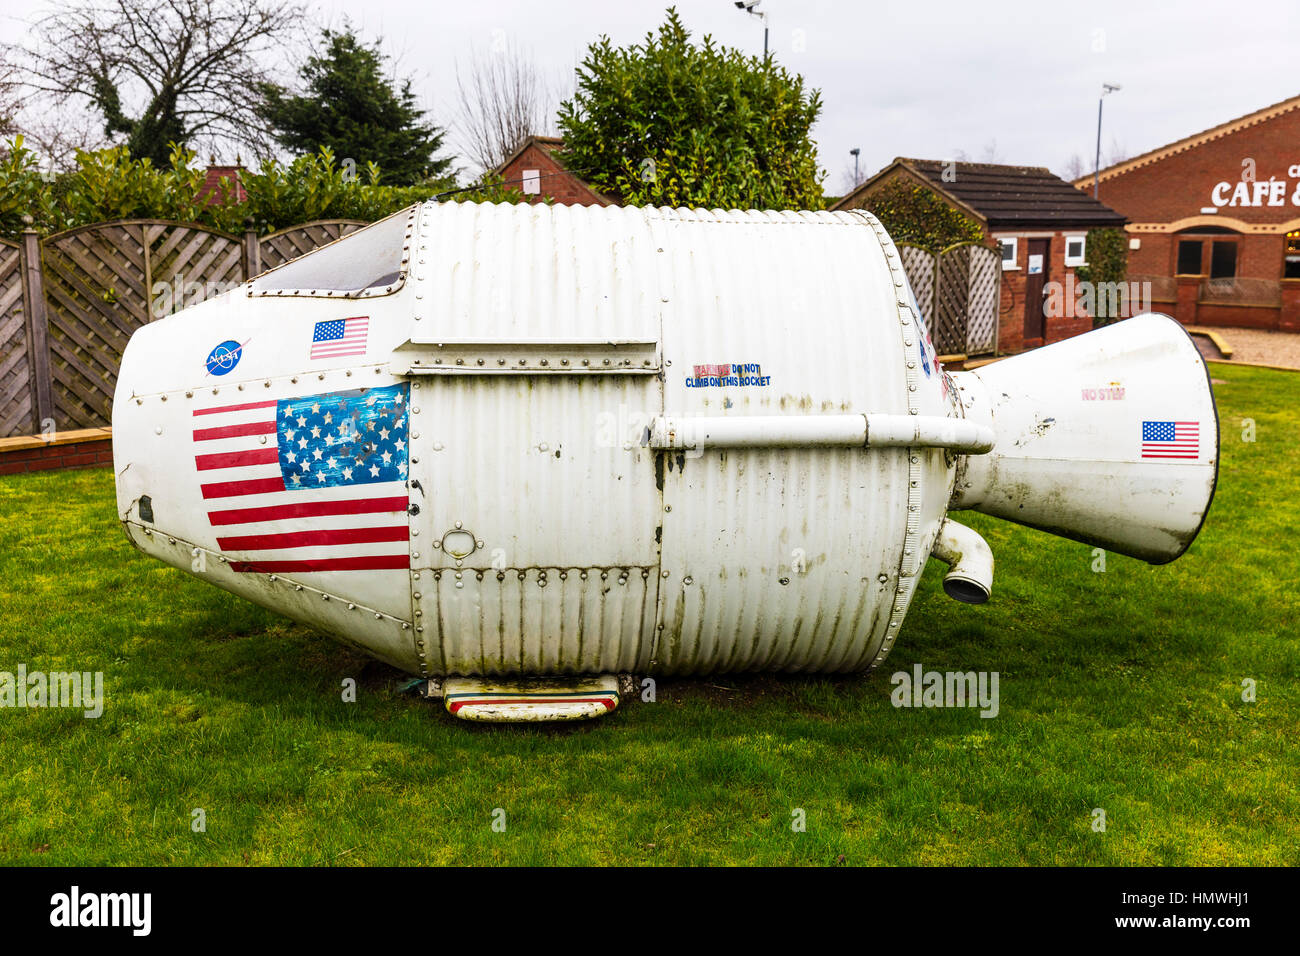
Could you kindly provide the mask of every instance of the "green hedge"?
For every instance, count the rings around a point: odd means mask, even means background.
[[[285,164],[274,160],[240,174],[248,201],[208,203],[197,198],[207,171],[194,163],[195,152],[173,146],[171,169],[158,169],[147,159],[132,159],[124,147],[78,153],[76,169],[52,177],[39,171],[36,157],[19,136],[7,145],[0,160],[0,236],[13,238],[23,231],[27,215],[38,232],[48,234],[82,225],[119,219],[154,218],[197,223],[231,233],[242,232],[249,217],[261,234],[318,219],[378,220],[400,209],[455,189],[452,181],[442,180],[406,187],[380,185],[380,169],[372,163],[363,168],[337,164],[328,147]],[[520,191],[486,180],[479,186],[454,196],[460,200],[520,202],[524,199]]]
[[[862,207],[878,217],[895,243],[906,243],[920,247],[936,255],[948,247],[961,242],[985,242],[984,232],[980,224],[947,203],[932,190],[916,183],[895,179],[869,195]]]
[[[1075,274],[1079,281],[1093,284],[1094,288],[1110,283],[1125,283],[1127,274],[1128,235],[1123,229],[1111,228],[1095,228],[1087,233],[1085,247],[1087,265],[1076,267]],[[1111,307],[1119,305],[1116,296],[1094,295],[1096,306],[1093,321],[1094,328],[1110,324],[1119,318]]]

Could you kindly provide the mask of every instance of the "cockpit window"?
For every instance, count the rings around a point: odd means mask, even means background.
[[[417,207],[411,207],[291,261],[254,279],[250,289],[250,295],[277,296],[287,295],[356,298],[389,294],[400,288],[406,276],[412,230]]]

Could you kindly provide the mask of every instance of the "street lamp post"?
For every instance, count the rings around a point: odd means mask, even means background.
[[[1103,83],[1103,88],[1099,103],[1096,148],[1094,170],[1094,198],[1098,198],[1099,190],[1099,170],[1102,111],[1104,96],[1120,90],[1121,86],[1117,84]]]
[[[859,185],[859,162],[860,148],[855,147],[850,150],[850,154],[854,157],[854,189]]]
[[[735,0],[735,7],[751,15],[759,17],[763,21],[764,27],[764,59],[768,54],[768,35],[769,31],[767,17],[766,13],[757,9],[762,0]]]

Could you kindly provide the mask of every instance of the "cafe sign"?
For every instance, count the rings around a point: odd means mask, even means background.
[[[1257,180],[1253,173],[1253,161],[1247,161],[1251,164],[1243,171],[1242,178],[1236,182],[1226,181],[1216,183],[1211,194],[1211,201],[1215,207],[1281,207],[1287,205],[1300,206],[1300,164],[1293,164],[1287,169],[1288,180],[1271,177],[1267,180]]]

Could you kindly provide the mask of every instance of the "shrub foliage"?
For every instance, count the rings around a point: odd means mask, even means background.
[[[932,190],[922,185],[895,178],[870,195],[862,207],[878,217],[895,243],[906,243],[920,247],[936,255],[948,247],[961,242],[984,243],[984,234],[980,224],[944,201]]]
[[[150,159],[133,159],[124,147],[78,153],[76,169],[54,176],[41,172],[35,156],[18,136],[0,152],[0,234],[11,239],[21,233],[29,216],[36,231],[47,234],[82,225],[118,219],[151,218],[190,222],[233,233],[243,232],[247,218],[261,234],[318,219],[377,220],[411,204],[437,197],[446,182],[404,187],[382,185],[380,168],[372,162],[360,170],[338,163],[328,147],[286,163],[268,159],[259,169],[240,173],[248,200],[233,202],[233,184],[223,180],[218,202],[199,196],[206,170],[195,164],[195,152],[173,145],[169,168],[156,168]],[[457,197],[468,200],[517,202],[521,193],[494,183]]]
[[[616,49],[605,36],[591,45],[577,73],[575,94],[559,108],[558,125],[564,138],[563,160],[574,173],[625,204],[768,209],[822,208],[822,196],[811,128],[821,109],[819,92],[805,90],[803,78],[776,65],[772,57],[760,58],[717,45],[708,35],[696,46],[672,7],[664,24],[640,44]]]

